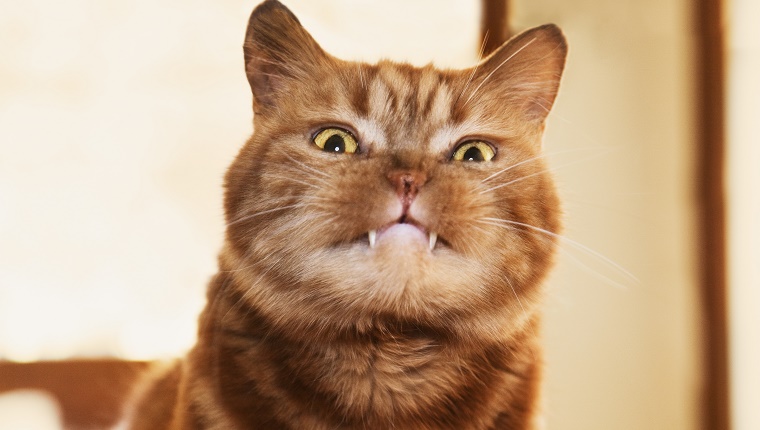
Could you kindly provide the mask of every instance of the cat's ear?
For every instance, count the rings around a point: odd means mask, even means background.
[[[561,31],[556,25],[548,24],[525,31],[513,37],[482,61],[476,70],[473,82],[488,87],[480,90],[499,92],[498,97],[508,101],[510,109],[518,109],[524,114],[526,120],[542,123],[553,105],[557,93],[567,54],[567,42]],[[473,98],[477,99],[478,95],[473,93]]]
[[[277,0],[266,0],[255,8],[249,20],[244,43],[244,56],[246,73],[253,93],[255,111],[272,106],[278,93],[286,87],[289,81],[307,79],[314,74],[315,70],[329,61],[329,57],[303,27],[294,14]]]

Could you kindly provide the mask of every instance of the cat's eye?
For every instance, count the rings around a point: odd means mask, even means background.
[[[351,133],[345,130],[338,128],[327,128],[319,132],[314,136],[313,141],[316,146],[326,152],[335,153],[355,153],[358,148],[358,143]]]
[[[487,143],[480,141],[468,141],[457,147],[452,156],[452,160],[457,161],[465,161],[482,162],[491,160],[495,155],[494,149]]]

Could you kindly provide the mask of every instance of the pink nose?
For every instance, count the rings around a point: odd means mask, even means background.
[[[425,174],[416,171],[404,170],[395,170],[388,173],[387,178],[396,191],[397,195],[407,207],[415,198],[420,188],[427,180]]]

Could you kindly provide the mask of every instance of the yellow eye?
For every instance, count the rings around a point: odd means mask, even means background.
[[[347,131],[337,128],[328,128],[317,133],[313,140],[316,146],[326,152],[335,153],[355,153],[358,148],[358,144],[353,136]]]
[[[488,144],[481,141],[470,141],[462,144],[457,148],[452,156],[452,160],[459,161],[470,161],[479,162],[491,160],[495,155],[493,148]]]

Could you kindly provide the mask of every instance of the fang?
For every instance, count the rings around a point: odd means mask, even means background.
[[[370,248],[374,248],[375,247],[376,235],[377,234],[376,230],[371,230],[370,232],[369,230],[368,236]]]

